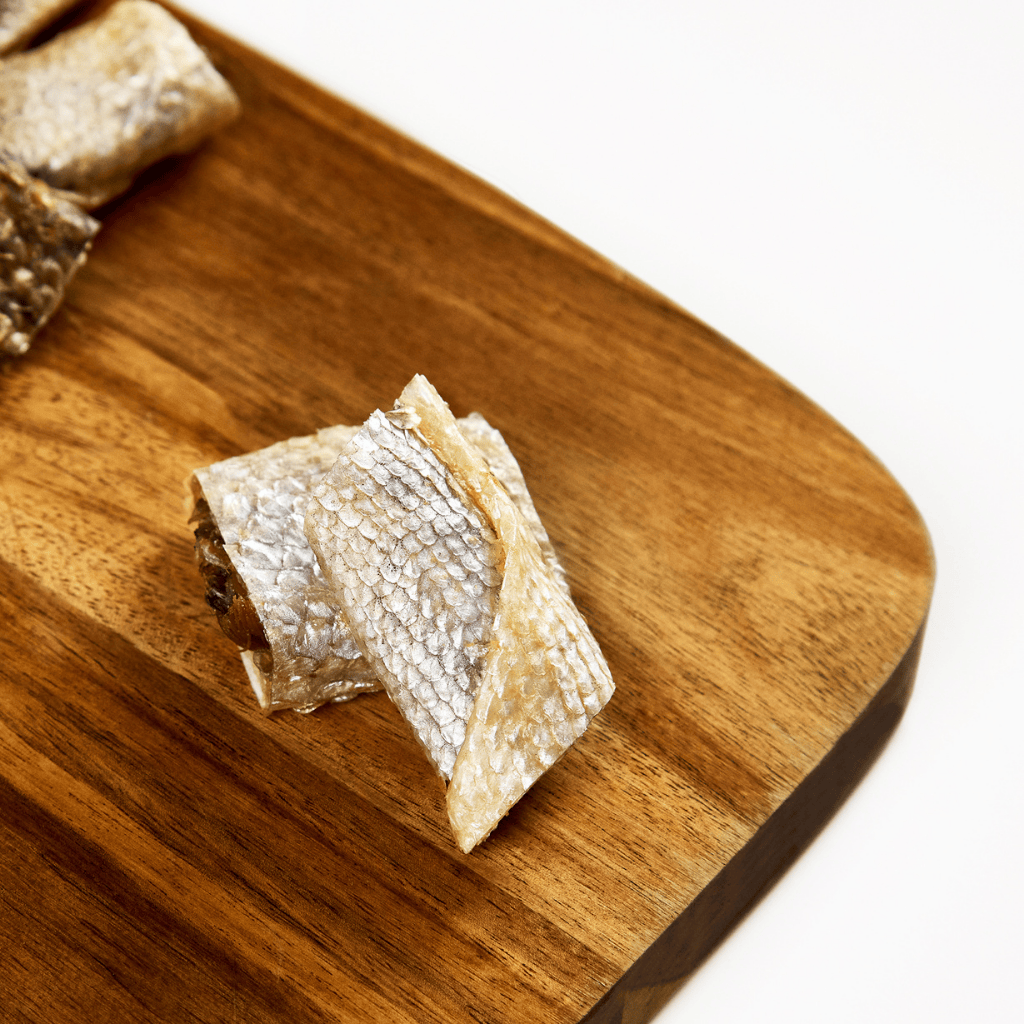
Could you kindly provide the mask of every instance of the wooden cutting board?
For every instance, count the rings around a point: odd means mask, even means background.
[[[233,41],[185,18],[243,98],[245,116],[191,157],[158,167],[102,213],[103,229],[64,306],[27,355],[0,375],[0,962],[5,1021],[645,1022],[815,835],[870,764],[897,723],[910,691],[934,575],[928,535],[913,505],[881,465],[823,411],[709,327],[489,186]],[[448,833],[441,787],[388,698],[378,694],[308,714],[260,714],[233,646],[219,631],[194,568],[182,484],[191,468],[388,407],[414,372],[426,373],[459,416],[477,409],[500,429],[518,457],[583,611],[606,654],[619,689],[585,736],[528,794],[480,849],[461,856]]]

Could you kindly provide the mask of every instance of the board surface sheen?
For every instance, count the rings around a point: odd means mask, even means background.
[[[188,158],[161,165],[100,214],[104,226],[64,305],[27,355],[0,374],[0,963],[3,1020],[517,1022],[646,1021],[818,831],[883,746],[908,698],[934,574],[928,536],[911,502],[875,458],[821,410],[722,336],[520,206],[403,137],[215,32],[187,21],[242,97],[245,116]],[[186,523],[183,482],[192,468],[389,407],[415,372],[426,374],[458,416],[479,410],[508,440],[618,687],[589,730],[472,855],[459,854],[446,823],[443,787],[383,694],[307,714],[260,714],[236,652],[205,605]]]

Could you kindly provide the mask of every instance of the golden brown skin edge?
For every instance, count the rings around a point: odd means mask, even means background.
[[[269,649],[269,644],[257,612],[250,598],[245,584],[225,550],[223,538],[207,501],[200,496],[197,501],[189,523],[194,527],[194,549],[197,566],[206,586],[206,602],[214,611],[224,633],[242,650],[256,651]]]

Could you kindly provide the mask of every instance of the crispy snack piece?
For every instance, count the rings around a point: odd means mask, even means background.
[[[0,0],[0,55],[20,49],[48,24],[73,5],[78,0]]]
[[[326,702],[349,699],[364,691],[380,687],[353,640],[302,530],[310,485],[328,470],[357,428],[338,425],[305,437],[295,438],[194,471],[191,481],[195,510],[197,562],[207,583],[207,600],[215,610],[225,632],[240,648],[250,682],[262,708],[267,711],[289,708],[308,711]]]
[[[100,224],[54,189],[28,175],[24,168],[0,153],[0,356],[17,356],[26,352],[35,334],[47,321],[61,301],[66,287],[84,260]]]
[[[167,156],[190,150],[204,137],[232,120],[240,110],[238,98],[184,29],[166,10],[146,0],[121,0],[99,18],[62,33],[41,47],[11,56],[0,62],[0,146],[35,175],[56,187],[76,193],[83,207],[94,208],[126,189],[139,170]]]
[[[190,479],[198,566],[207,586],[207,601],[215,610],[224,632],[239,646],[250,682],[264,711],[291,708],[307,712],[328,701],[341,701],[380,687],[376,675],[356,645],[332,588],[328,585],[302,529],[312,487],[333,464],[360,427],[336,426],[196,470]],[[563,571],[529,497],[521,471],[500,434],[475,413],[459,421],[460,428],[482,452],[529,522],[554,576],[565,586]]]
[[[334,584],[357,642],[448,786],[447,809],[458,845],[466,853],[484,839],[513,805],[585,730],[615,690],[606,662],[562,582],[551,573],[532,529],[478,450],[470,444],[442,400],[424,377],[417,376],[407,387],[391,413],[375,412],[315,489],[306,514],[306,533],[328,579]]]

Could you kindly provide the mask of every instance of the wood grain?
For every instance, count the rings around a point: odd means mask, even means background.
[[[908,699],[934,575],[929,538],[912,503],[879,463],[824,412],[715,331],[487,185],[229,39],[185,18],[243,98],[245,116],[189,158],[161,165],[106,210],[92,257],[29,354],[0,377],[0,949],[3,1020],[518,1022],[641,1022],[649,1018],[823,825],[884,744]],[[261,715],[235,652],[205,605],[184,515],[182,482],[193,467],[388,407],[414,372],[426,373],[459,416],[477,409],[502,431],[519,460],[584,614],[606,653],[619,690],[591,728],[473,855],[461,856],[448,833],[441,788],[400,717],[381,694],[306,715]]]

